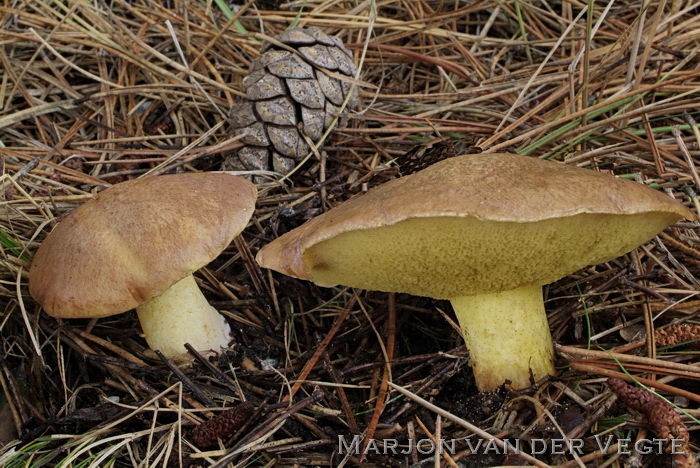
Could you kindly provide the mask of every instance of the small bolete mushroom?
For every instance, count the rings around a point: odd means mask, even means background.
[[[258,252],[257,261],[262,266],[324,286],[342,285],[391,292],[402,292],[451,301],[464,336],[479,390],[492,390],[509,379],[516,388],[528,387],[531,380],[554,374],[552,344],[540,287],[584,267],[607,261],[625,253],[655,236],[658,232],[682,218],[694,219],[693,213],[667,195],[631,181],[544,160],[508,154],[480,154],[455,157],[433,165],[417,173],[384,184],[342,204],[271,242]]]
[[[50,316],[64,318],[92,318],[109,316],[136,308],[148,345],[168,357],[177,357],[186,354],[184,344],[188,342],[198,351],[217,351],[227,346],[230,339],[230,329],[224,318],[209,305],[191,274],[218,256],[246,226],[253,212],[257,194],[255,186],[245,179],[224,173],[187,173],[130,180],[105,190],[63,219],[41,244],[33,259],[29,276],[30,293]]]

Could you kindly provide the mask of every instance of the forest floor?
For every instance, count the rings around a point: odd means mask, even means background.
[[[493,392],[478,392],[450,302],[347,288],[323,288],[259,268],[253,256],[265,243],[365,190],[458,153],[505,152],[543,158],[633,180],[665,193],[698,213],[700,147],[700,5],[692,1],[554,2],[359,0],[260,1],[227,7],[223,2],[185,0],[149,1],[7,0],[0,3],[0,311],[0,415],[0,465],[7,467],[288,466],[427,466],[690,467],[700,447],[699,332],[700,240],[697,221],[680,221],[643,246],[608,263],[587,267],[544,288],[545,304],[554,341],[558,374],[521,391],[505,385]],[[360,106],[343,112],[344,126],[331,134],[323,147],[286,179],[277,173],[255,178],[259,203],[248,228],[217,259],[194,275],[210,302],[226,316],[233,329],[233,344],[218,357],[175,366],[147,349],[134,311],[98,320],[49,318],[28,292],[28,273],[34,251],[63,217],[108,186],[145,175],[220,170],[223,160],[242,145],[231,129],[227,113],[243,95],[243,80],[267,37],[275,37],[291,25],[319,28],[340,38],[355,57]],[[566,440],[581,441],[581,449],[503,454],[501,442]],[[686,428],[690,438],[678,455],[668,454],[669,441],[648,453],[633,449],[636,440],[682,438]],[[371,445],[366,456],[346,452],[340,441],[398,441],[397,450]],[[435,458],[427,448],[431,440],[458,443]],[[619,378],[635,386],[612,392],[607,379]]]

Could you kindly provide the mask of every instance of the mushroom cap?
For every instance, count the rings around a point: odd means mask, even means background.
[[[278,238],[259,251],[257,261],[262,266],[325,286],[340,284],[367,289],[407,293],[447,299],[463,295],[486,293],[549,283],[583,267],[612,259],[647,241],[667,226],[682,218],[695,219],[694,214],[666,194],[634,182],[546,160],[509,154],[480,154],[455,157],[437,163],[417,173],[388,182],[342,204]]]
[[[255,186],[245,179],[224,173],[187,173],[136,179],[121,183],[103,191],[62,220],[43,242],[34,256],[29,275],[29,291],[50,316],[67,318],[103,317],[127,311],[161,294],[173,284],[210,262],[244,229],[253,212],[257,194]]]

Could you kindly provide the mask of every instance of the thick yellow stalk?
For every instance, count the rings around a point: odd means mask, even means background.
[[[159,296],[137,307],[137,311],[144,334],[150,348],[154,350],[160,350],[166,357],[178,359],[185,357],[187,352],[184,344],[188,342],[200,353],[211,351],[218,352],[227,346],[230,339],[230,328],[223,316],[209,304],[198,287],[191,274],[176,283]]]
[[[548,325],[540,286],[527,286],[503,292],[457,297],[450,300],[454,309],[464,336],[478,388],[482,391],[493,390],[509,379],[513,388],[524,388],[531,385],[531,376],[536,381],[547,375],[554,375],[552,340]]]

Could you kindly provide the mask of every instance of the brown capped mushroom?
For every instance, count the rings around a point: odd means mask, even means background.
[[[412,294],[450,300],[462,328],[478,388],[489,391],[509,380],[516,389],[526,387],[532,381],[554,373],[552,344],[540,287],[586,266],[604,262],[630,251],[681,218],[694,219],[693,213],[667,195],[631,181],[619,179],[591,171],[538,159],[507,154],[465,155],[445,160],[416,173],[387,183],[341,205],[273,241],[257,253],[259,265],[324,286],[345,285],[360,288]]]
[[[185,354],[184,343],[188,342],[199,351],[218,350],[228,345],[230,329],[226,321],[206,300],[191,274],[215,258],[245,227],[253,212],[257,194],[254,185],[242,178],[223,173],[189,173],[130,180],[105,190],[63,219],[39,247],[32,262],[29,278],[30,293],[50,316],[65,318],[88,318],[109,316],[136,308],[147,342],[152,349],[159,349],[167,358]]]

